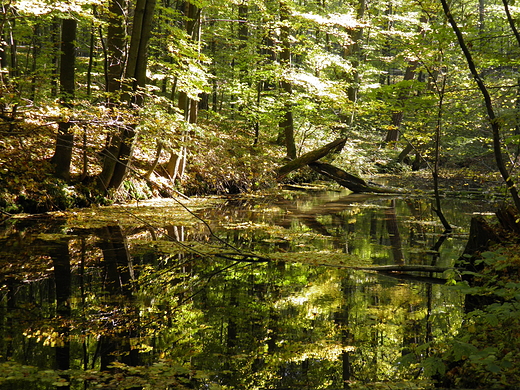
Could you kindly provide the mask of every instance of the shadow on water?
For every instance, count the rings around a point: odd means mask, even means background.
[[[463,250],[471,213],[487,210],[475,201],[454,200],[446,202],[445,215],[457,229],[448,237],[442,235],[442,226],[436,219],[427,199],[328,193],[314,196],[289,192],[274,198],[237,198],[196,212],[206,223],[170,219],[164,209],[146,208],[147,213],[162,213],[163,226],[148,224],[138,217],[132,225],[113,222],[94,227],[75,225],[71,218],[51,216],[8,221],[0,233],[1,304],[0,309],[0,389],[92,388],[299,389],[331,389],[366,388],[375,382],[408,383],[416,389],[428,384],[419,370],[401,370],[397,359],[418,345],[453,334],[461,322],[463,297],[438,281],[458,275],[426,274],[400,275],[383,275],[346,268],[361,265],[408,264],[450,266]],[[254,253],[260,257],[235,256],[237,248],[241,253]]]

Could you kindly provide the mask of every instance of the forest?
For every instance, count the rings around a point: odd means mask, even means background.
[[[520,7],[512,0],[134,0],[9,0],[0,2],[0,251],[0,389],[97,388],[319,389],[358,388],[393,388],[406,379],[405,388],[481,388],[514,389],[520,387],[518,330],[520,325],[520,196],[517,189],[520,168]],[[388,267],[407,267],[428,279],[417,288],[375,280],[361,270]],[[293,295],[301,288],[309,288],[308,306],[323,299],[332,305],[309,320]],[[312,205],[299,194],[316,191],[349,192],[357,197]],[[426,263],[402,246],[416,241],[438,255]],[[350,247],[333,241],[354,238],[353,220],[371,232]],[[282,335],[281,324],[300,309],[305,321],[291,324],[292,336]],[[478,202],[478,210],[459,220],[452,208],[466,209],[465,200]],[[407,239],[395,213],[409,213],[403,223],[421,219],[421,228],[410,225]],[[377,218],[382,222],[388,254],[375,244]],[[285,336],[302,355],[292,360],[282,347]],[[273,208],[298,217],[298,228],[285,217],[270,214]],[[244,206],[265,210],[265,221],[242,210]],[[265,350],[249,362],[239,343],[249,344],[251,353]],[[355,353],[372,344],[382,348],[370,356]],[[450,247],[450,262],[439,261],[442,245]],[[424,201],[431,203],[432,220],[423,220]],[[160,244],[160,236],[182,244],[173,249]],[[403,326],[391,323],[392,304]],[[310,230],[320,240],[300,241]],[[117,206],[130,210],[124,218],[117,215]],[[319,273],[311,266],[337,267]],[[148,211],[170,200],[163,210]],[[313,342],[326,347],[311,352]],[[252,318],[239,318],[241,308]],[[223,341],[219,347],[210,336]]]

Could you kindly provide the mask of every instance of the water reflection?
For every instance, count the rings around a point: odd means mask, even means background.
[[[175,220],[158,228],[138,221],[131,227],[114,223],[92,229],[73,225],[68,220],[51,217],[28,219],[10,223],[0,234],[0,270],[2,279],[0,317],[0,389],[95,388],[135,388],[330,389],[359,388],[373,382],[420,379],[420,371],[402,372],[395,360],[415,346],[455,331],[461,319],[461,296],[442,285],[403,280],[344,268],[350,264],[426,264],[449,265],[462,253],[470,213],[481,206],[473,202],[448,203],[453,208],[444,210],[451,224],[462,227],[451,237],[442,236],[442,228],[426,200],[334,194],[313,197],[289,192],[275,199],[230,199],[226,204],[197,212],[207,223],[192,224],[191,228]],[[211,257],[207,252],[230,253],[237,250],[258,254],[262,257]]]

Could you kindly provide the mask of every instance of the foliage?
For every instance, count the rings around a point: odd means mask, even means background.
[[[343,381],[342,366],[350,364],[352,388],[384,388],[384,384],[399,388],[412,377],[395,370],[394,357],[424,339],[430,321],[435,329],[435,338],[458,324],[460,296],[438,284],[431,289],[425,285],[384,278],[344,267],[389,261],[393,254],[386,219],[392,210],[400,214],[413,242],[403,248],[412,264],[425,258],[424,242],[416,242],[416,236],[432,244],[437,228],[424,200],[397,199],[394,210],[389,199],[328,193],[314,198],[297,191],[251,193],[243,197],[184,200],[182,204],[166,199],[56,213],[50,218],[12,218],[0,239],[1,273],[6,281],[1,287],[0,323],[7,335],[0,345],[6,376],[2,385],[20,388],[49,388],[60,378],[74,389],[86,386],[164,388],[168,385],[202,388],[277,387],[299,388],[306,384],[315,388],[338,388]],[[56,294],[67,280],[59,280],[57,271],[65,258],[70,272],[70,315],[57,315]],[[70,348],[70,369],[54,370],[58,348]],[[461,250],[461,240],[446,247],[446,259]],[[424,307],[430,299],[437,319],[433,319]],[[206,224],[187,211],[183,205],[190,207]],[[242,256],[253,252],[271,259]],[[127,359],[136,353],[140,357],[136,364]],[[424,382],[414,382],[410,387],[421,388]],[[376,229],[370,238],[364,232],[371,228]]]
[[[155,180],[190,194],[245,192],[274,185],[274,166],[281,164],[282,150],[279,124],[290,101],[294,121],[297,150],[301,154],[339,136],[348,136],[348,143],[335,163],[357,174],[409,170],[407,160],[396,162],[400,151],[409,141],[422,159],[431,160],[433,134],[436,122],[431,113],[439,98],[439,77],[445,77],[442,163],[451,167],[477,166],[485,173],[495,166],[490,156],[490,137],[472,80],[466,75],[465,66],[438,4],[400,0],[391,5],[366,3],[364,13],[357,9],[360,3],[333,3],[327,9],[313,3],[289,4],[290,17],[282,23],[278,4],[261,2],[238,6],[231,2],[194,4],[204,11],[204,24],[168,2],[159,2],[148,57],[148,85],[138,92],[146,98],[140,110],[107,104],[106,77],[104,65],[109,20],[107,2],[34,3],[16,2],[4,11],[18,23],[2,24],[3,31],[14,37],[6,45],[0,109],[5,136],[2,142],[2,176],[9,172],[25,183],[25,190],[10,177],[3,179],[3,208],[7,211],[43,211],[102,202],[94,184],[103,163],[100,154],[121,127],[138,125],[139,137],[133,146],[134,162],[123,187],[109,195],[124,200],[158,195],[141,177],[146,176],[158,145],[163,145]],[[467,28],[468,40],[479,41],[480,34],[487,34],[486,45],[472,46],[487,83],[493,89],[514,174],[516,144],[516,74],[509,61],[518,49],[507,36],[495,33],[509,27],[499,7],[490,6],[482,29]],[[56,37],[57,18],[72,15],[78,20],[77,95],[71,107],[62,107],[55,99],[58,91]],[[58,121],[71,120],[76,123],[71,182],[56,185],[51,179],[37,180],[42,186],[30,184],[42,162],[52,156]],[[184,176],[171,183],[162,178],[167,157],[186,147],[188,159]],[[387,147],[383,142],[385,132],[394,128],[392,116],[402,111],[401,138]],[[282,48],[281,27],[288,28],[292,64],[287,70],[280,59]],[[183,95],[198,103],[199,115],[194,124],[180,105]],[[303,171],[288,178],[292,181],[316,180],[315,174]],[[279,91],[281,82],[290,83],[292,90],[290,96]],[[414,79],[404,79],[405,69],[413,67]],[[474,14],[461,14],[471,27]],[[52,175],[52,167],[46,167],[46,175]],[[359,99],[351,101],[355,89]]]
[[[0,208],[7,219],[17,212],[39,213],[136,200],[141,207],[126,213],[105,206],[71,214],[55,214],[57,224],[64,215],[74,230],[93,230],[94,237],[74,237],[64,250],[64,231],[48,233],[25,231],[30,243],[21,248],[30,260],[12,275],[10,261],[20,249],[18,241],[8,236],[2,269],[8,275],[2,298],[8,301],[17,287],[24,293],[26,316],[40,314],[35,329],[18,324],[16,340],[30,348],[42,344],[38,358],[47,371],[6,361],[1,368],[14,387],[27,377],[51,386],[65,385],[68,377],[102,387],[183,386],[187,375],[207,387],[343,387],[343,379],[334,373],[340,357],[372,382],[413,377],[421,366],[425,375],[442,377],[449,385],[501,387],[519,385],[516,371],[518,315],[517,256],[512,249],[483,253],[484,271],[472,276],[482,283],[478,287],[458,286],[458,293],[481,294],[494,302],[468,315],[457,334],[461,314],[441,305],[428,311],[416,309],[420,301],[449,293],[404,289],[398,284],[375,285],[372,277],[336,270],[317,275],[312,266],[376,263],[400,254],[388,252],[395,234],[357,238],[359,245],[338,245],[333,219],[348,227],[359,221],[370,232],[375,211],[384,210],[391,221],[393,206],[348,204],[307,205],[299,209],[299,197],[291,192],[269,205],[281,214],[297,214],[299,221],[233,223],[199,204],[193,207],[210,222],[188,215],[181,203],[146,200],[179,190],[189,195],[236,194],[276,187],[276,168],[284,163],[284,141],[280,123],[291,113],[298,155],[342,136],[348,140],[339,156],[328,156],[337,165],[358,176],[398,171],[400,183],[414,166],[399,152],[411,145],[415,159],[431,170],[436,129],[440,129],[445,191],[484,193],[484,181],[495,180],[491,134],[480,97],[438,2],[401,0],[387,2],[203,1],[158,1],[146,62],[147,80],[130,94],[145,99],[142,104],[114,104],[128,101],[130,80],[120,79],[130,47],[135,2],[127,2],[116,23],[110,11],[111,1],[72,1],[11,1],[1,6],[0,153]],[[510,173],[517,177],[519,148],[518,47],[500,3],[480,2],[480,15],[474,2],[462,1],[451,4],[495,105]],[[59,372],[49,369],[49,349],[66,345],[63,328],[69,325],[74,348],[92,353],[95,343],[105,337],[114,343],[133,342],[103,370]],[[71,322],[54,320],[55,300],[35,310],[36,303],[56,287],[48,275],[71,253],[74,282],[87,284],[89,293],[71,298]],[[60,97],[60,20],[69,18],[78,22],[74,99]],[[243,250],[260,251],[277,261],[230,267],[207,242],[215,238],[206,229],[218,224],[220,239],[237,238]],[[98,180],[115,156],[108,153],[124,133],[131,134],[126,158],[117,162],[128,169],[120,187],[107,193]],[[56,177],[55,154],[64,124],[70,124],[66,147],[72,150],[71,180]],[[425,240],[435,232],[414,214],[409,230]],[[287,177],[288,183],[317,180],[315,172],[302,170]],[[136,236],[121,243],[106,231],[114,228],[133,230]],[[186,226],[194,226],[204,245],[189,237],[180,244],[170,237],[182,237]],[[132,366],[124,361],[135,349],[148,358],[147,365]],[[130,267],[127,256],[114,260],[109,254],[125,252],[127,242],[139,261]],[[140,321],[147,324],[139,342],[125,334]],[[410,370],[395,370],[394,355],[416,348],[400,362]],[[119,284],[120,296],[113,291],[124,270],[137,281]],[[429,324],[436,323],[447,333],[426,334]],[[425,254],[416,247],[406,253],[412,260]],[[126,87],[108,93],[110,80]],[[385,135],[395,130],[400,136],[386,144]],[[50,254],[41,248],[58,236]],[[412,184],[427,187],[424,173]],[[166,225],[167,218],[182,216],[175,226]],[[159,243],[156,228],[171,239]],[[204,368],[192,373],[188,359]],[[10,316],[2,316],[4,329],[9,330]],[[155,238],[152,244],[142,242],[147,233]],[[85,323],[94,324],[93,330],[80,332]],[[344,230],[344,237],[353,238],[358,232]],[[114,31],[115,24],[124,27],[119,38]],[[133,218],[146,222],[135,228]],[[9,352],[9,338],[1,346]],[[155,347],[165,356],[153,356]],[[120,38],[122,47],[110,46]],[[351,378],[352,386],[365,386]],[[149,207],[155,201],[161,212]],[[412,209],[416,199],[406,199]],[[331,304],[321,310],[323,300]]]
[[[420,360],[419,366],[423,367],[426,375],[437,379],[441,386],[460,388],[510,389],[516,387],[520,382],[520,377],[516,367],[520,359],[517,330],[520,326],[520,287],[517,278],[520,261],[518,245],[514,244],[483,253],[476,263],[486,266],[481,272],[471,273],[475,279],[472,287],[462,282],[453,287],[465,294],[487,298],[488,304],[466,314],[462,325],[457,333],[421,346],[413,353],[405,357],[402,362],[412,366],[417,366],[416,360]],[[433,355],[429,356],[423,354],[429,350]]]

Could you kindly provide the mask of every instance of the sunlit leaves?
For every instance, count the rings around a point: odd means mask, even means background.
[[[342,46],[347,46],[353,43],[351,37],[349,30],[366,26],[363,22],[357,21],[352,14],[330,14],[325,16],[316,14],[306,13],[295,13],[294,15],[308,22],[311,22],[317,25],[321,29],[323,29],[326,33],[336,37]]]
[[[55,12],[66,14],[73,12],[79,14],[84,12],[86,6],[98,5],[102,4],[101,0],[80,0],[68,1],[30,0],[18,0],[13,2],[12,6],[14,6],[19,12],[38,16],[48,14]]]

